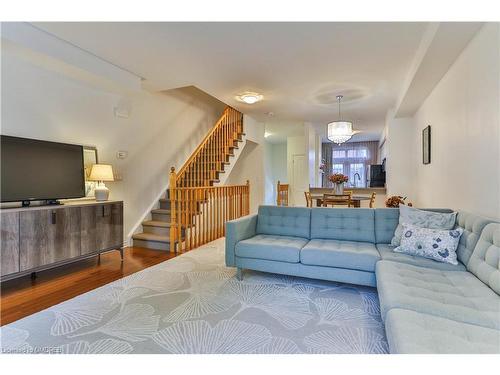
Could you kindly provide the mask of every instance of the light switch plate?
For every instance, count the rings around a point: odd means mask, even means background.
[[[128,156],[128,152],[126,151],[118,151],[116,155],[118,159],[124,159]]]

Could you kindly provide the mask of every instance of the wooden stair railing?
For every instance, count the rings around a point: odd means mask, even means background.
[[[170,252],[182,252],[192,249],[219,238],[225,236],[225,225],[226,221],[232,220],[249,214],[249,206],[250,186],[248,180],[245,185],[188,187],[170,187],[170,213],[171,217],[170,230]],[[176,173],[172,170],[170,181],[176,178]]]
[[[223,166],[229,162],[229,156],[233,155],[243,134],[243,121],[242,114],[231,107],[227,107],[215,125],[209,132],[182,167],[177,173],[176,178],[176,187],[185,187],[212,186],[218,181],[219,174],[224,172]]]
[[[219,181],[219,174],[224,172],[224,166],[229,164],[229,159],[242,140],[243,134],[243,118],[241,113],[232,108],[227,107],[221,117],[182,167],[177,173],[172,166],[170,174],[170,185],[167,196],[170,209],[170,252],[179,252],[189,250],[221,237],[225,235],[225,222],[249,214],[249,199],[250,189],[249,182],[245,185],[221,186],[212,186]]]

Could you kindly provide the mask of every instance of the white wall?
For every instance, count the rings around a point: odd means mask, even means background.
[[[377,163],[380,164],[382,163],[383,159],[387,157],[387,129],[387,124],[386,124],[381,134],[379,141],[379,147],[377,157]]]
[[[500,219],[500,42],[500,26],[496,22],[485,25],[475,36],[426,99],[412,118],[394,119],[391,110],[387,114],[385,133],[386,140],[384,151],[387,157],[387,185],[388,195],[407,195],[409,200],[419,207],[446,207],[463,210],[493,218]],[[431,163],[427,165],[422,164],[422,131],[427,125],[431,125]]]
[[[306,123],[304,126],[305,140],[306,144],[308,179],[307,184],[313,186],[315,185],[315,178],[316,152],[316,141],[315,132],[314,128],[312,124]]]
[[[276,190],[277,180],[284,184],[288,183],[287,164],[287,143],[275,143],[265,142],[265,149],[266,149],[264,165],[265,173],[265,203],[273,205],[276,204]]]
[[[392,110],[387,113],[385,133],[386,141],[383,148],[383,152],[387,158],[386,167],[386,180],[387,196],[398,195],[406,197],[408,202],[413,202],[415,199],[415,164],[414,149],[415,145],[414,140],[414,124],[412,119],[394,119]]]
[[[99,154],[99,162],[111,163],[123,180],[108,184],[112,199],[125,200],[124,232],[126,236],[167,187],[170,166],[179,168],[215,122],[222,112],[224,104],[194,89],[176,90],[165,93],[150,93],[142,90],[118,92],[99,87],[99,80],[79,80],[75,74],[67,75],[67,71],[57,72],[44,66],[45,56],[22,53],[2,45],[2,103],[1,133],[11,135],[96,146]],[[131,110],[129,118],[116,118],[112,110],[119,102],[126,103]],[[128,151],[128,157],[122,161],[115,157],[118,150]]]
[[[244,116],[244,129],[247,139],[246,145],[243,149],[226,182],[227,185],[236,185],[245,184],[247,180],[250,182],[250,212],[253,213],[257,211],[259,205],[263,204],[265,200],[265,181],[264,164],[266,149],[265,150],[264,129],[263,124],[259,123],[249,116]]]
[[[414,117],[415,125],[412,138],[415,157],[415,171],[416,202],[419,206],[434,207],[450,207],[464,210],[494,218],[500,218],[500,118],[499,114],[500,102],[500,32],[498,23],[490,23],[483,27],[462,53],[420,108]],[[431,125],[431,164],[423,165],[421,159],[421,132],[427,125]]]
[[[321,187],[322,185],[322,174],[320,171],[319,167],[322,163],[322,157],[323,159],[322,150],[322,140],[320,135],[317,135],[316,138],[315,147],[316,161],[316,165],[314,166],[315,174],[315,180],[313,186],[317,187]]]
[[[321,140],[320,136],[316,133],[316,128],[313,124],[307,123],[304,126],[306,144],[308,163],[308,180],[307,185],[314,186],[321,186],[320,178],[319,167],[321,160]]]
[[[265,141],[264,144],[264,204],[271,205],[273,204],[274,196],[274,188],[273,186],[274,182],[273,170],[271,165],[272,151],[272,143]]]
[[[279,144],[273,144],[271,150],[272,148],[272,154],[271,164],[274,178],[275,182],[280,181],[284,183],[288,183],[287,166],[287,143],[281,143]]]

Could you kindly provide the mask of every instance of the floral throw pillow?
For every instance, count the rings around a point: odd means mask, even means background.
[[[394,236],[391,241],[391,246],[399,246],[402,234],[402,225],[405,224],[413,225],[424,228],[437,229],[453,229],[455,226],[457,212],[449,213],[444,213],[422,210],[402,205],[399,208],[400,214],[399,219],[399,223],[395,231]]]
[[[456,252],[463,229],[461,228],[446,230],[422,228],[414,225],[403,224],[401,244],[392,251],[417,256],[418,256],[455,265],[458,265]]]

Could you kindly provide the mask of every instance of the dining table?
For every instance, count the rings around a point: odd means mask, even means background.
[[[352,196],[351,198],[351,202],[354,208],[361,208],[361,201],[370,201],[371,198],[367,196]],[[323,203],[323,194],[311,194],[311,198],[312,200],[316,200],[316,203],[317,207],[321,207]]]

